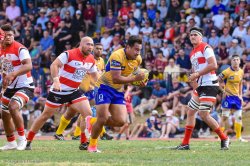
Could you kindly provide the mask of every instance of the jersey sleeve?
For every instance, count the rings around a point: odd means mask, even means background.
[[[121,70],[122,65],[121,58],[117,55],[119,54],[115,54],[115,53],[111,55],[110,60],[110,70]]]
[[[65,52],[61,53],[58,57],[58,58],[63,64],[67,64],[68,62],[69,56],[67,52]]]
[[[215,57],[215,55],[213,49],[211,47],[207,46],[204,51],[204,57],[207,59],[211,57]]]
[[[228,76],[228,69],[226,69],[224,70],[220,73],[218,77],[222,80],[226,79]]]
[[[21,48],[19,54],[20,61],[24,60],[25,59],[31,59],[29,52],[26,48]]]

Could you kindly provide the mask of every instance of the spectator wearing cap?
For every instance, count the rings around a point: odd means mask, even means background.
[[[29,0],[28,3],[28,8],[27,13],[30,14],[37,16],[39,12],[39,9],[38,8],[34,6],[34,4],[33,0]]]
[[[117,22],[117,18],[113,15],[113,12],[110,8],[108,11],[108,15],[106,16],[104,21],[104,25],[107,30],[109,30],[113,29],[116,22]]]
[[[207,38],[211,37],[211,33],[212,29],[216,30],[217,35],[219,31],[218,29],[214,24],[214,23],[211,19],[207,19],[206,22],[204,33],[204,36],[209,37]]]
[[[96,14],[95,10],[92,6],[88,0],[86,4],[86,8],[83,12],[83,16],[85,25],[85,33],[88,35],[90,28],[90,26],[93,26],[95,24],[96,20]]]
[[[45,30],[46,28],[46,24],[49,20],[48,17],[45,16],[46,11],[42,8],[41,8],[39,12],[39,16],[40,15],[37,20],[36,23],[36,25],[41,24],[42,25],[42,29]]]
[[[211,36],[208,40],[208,44],[216,51],[217,51],[219,44],[219,37],[218,37],[215,29],[212,29],[211,32]]]
[[[246,51],[247,54],[250,54],[250,26],[248,26],[247,30],[247,34],[243,36],[242,40],[243,46]]]
[[[171,21],[167,21],[165,25],[165,29],[166,29],[164,33],[164,39],[168,40],[169,44],[172,44],[174,40],[175,36],[175,30],[173,26]]]
[[[244,25],[244,21],[243,20],[239,20],[238,25],[234,30],[232,36],[232,37],[240,39],[243,39],[241,38],[247,34],[246,29],[243,25]]]
[[[15,0],[11,0],[10,3],[10,7],[9,5],[6,9],[6,15],[7,19],[11,21],[17,19],[21,16],[21,11],[20,7],[16,5],[16,1]]]
[[[231,47],[229,49],[229,59],[231,59],[234,54],[235,56],[235,54],[240,56],[241,58],[242,56],[242,54],[244,50],[242,50],[244,49],[240,47],[238,43],[239,43],[237,39],[233,39],[232,42]]]
[[[219,39],[219,43],[220,45],[223,41],[225,43],[227,48],[229,48],[230,45],[233,38],[232,37],[229,33],[229,28],[227,27],[223,27],[222,32],[223,33],[220,37]]]
[[[123,0],[122,2],[122,6],[120,10],[118,11],[118,15],[119,19],[123,20],[121,21],[125,21],[129,18],[128,17],[129,12],[131,9],[128,4],[128,1],[127,0]]]
[[[60,18],[63,19],[65,18],[66,11],[69,11],[70,12],[70,16],[73,17],[75,13],[75,9],[74,8],[70,3],[68,0],[64,0],[63,2],[63,6],[65,6],[61,9],[60,14]]]
[[[85,25],[83,20],[82,13],[80,10],[77,10],[73,18],[72,23],[72,29],[75,30],[71,33],[73,33],[73,39],[74,41],[78,39],[75,38],[78,38],[78,35],[80,31],[84,31],[85,29]]]
[[[139,35],[139,29],[136,25],[136,22],[133,20],[131,20],[130,23],[129,28],[127,29],[125,34],[129,34],[128,33],[131,35],[135,35],[135,36]]]
[[[120,22],[116,22],[114,25],[114,27],[112,31],[111,30],[111,35],[115,36],[113,35],[118,34],[119,34],[121,39],[122,40],[123,40],[125,36],[125,32],[123,28],[122,29],[119,23]]]
[[[132,2],[131,5],[131,10],[133,13],[134,18],[136,18],[138,20],[142,19],[141,18],[141,10],[137,7],[135,2]]]
[[[196,15],[196,11],[195,10],[191,10],[191,12],[189,16],[188,15],[186,19],[187,23],[192,17],[195,21],[195,26],[200,27],[201,24],[200,17]]]
[[[226,11],[226,7],[221,3],[221,0],[215,0],[215,4],[211,9],[211,10],[213,14],[213,15],[217,15],[219,13],[219,9],[223,10],[221,11]]]
[[[156,21],[155,26],[154,28],[157,33],[158,37],[158,38],[162,39],[164,34],[164,30],[165,31],[163,27],[162,26],[162,21]]]
[[[168,12],[168,6],[167,8],[168,4],[166,4],[166,0],[161,0],[160,3],[160,4],[157,8],[158,11],[159,9],[160,13],[160,17],[163,21],[166,17]]]

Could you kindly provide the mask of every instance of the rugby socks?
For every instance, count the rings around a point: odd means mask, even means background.
[[[15,140],[15,138],[14,133],[13,135],[7,136],[5,137],[7,137],[7,141],[10,142],[16,141]]]
[[[89,147],[90,145],[90,147],[94,147],[98,145],[97,144],[98,139],[93,139],[91,136],[90,141]]]
[[[96,117],[92,117],[90,121],[90,123],[93,127],[93,125],[97,120],[97,118]],[[103,127],[101,132],[100,135],[100,136],[104,136],[103,135],[106,131],[105,127]]]
[[[18,139],[21,140],[25,140],[26,139],[25,136],[24,128],[22,127],[18,128],[17,129],[18,135]]]
[[[63,114],[61,117],[59,126],[56,132],[57,136],[58,135],[64,134],[63,133],[65,129],[68,125],[70,122],[70,120],[67,120],[64,116]]]
[[[226,140],[227,138],[227,137],[223,132],[221,129],[222,128],[218,128],[214,130],[220,138],[222,140]]]
[[[236,133],[236,139],[242,138],[241,137],[241,132],[242,124],[240,123],[235,122],[234,126],[234,130]]]
[[[81,128],[78,126],[76,126],[74,133],[75,138],[76,137],[81,135]]]
[[[27,137],[27,141],[32,142],[32,141],[34,138],[36,134],[35,132],[31,131],[30,130]]]
[[[85,134],[86,133],[81,133],[81,138],[80,142],[82,143],[86,143],[88,140]]]
[[[186,126],[185,128],[185,132],[184,137],[182,143],[182,145],[188,145],[193,131],[194,127],[195,126]]]

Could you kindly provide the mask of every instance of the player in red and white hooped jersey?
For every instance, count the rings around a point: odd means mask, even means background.
[[[26,146],[27,142],[25,135],[24,128],[23,119],[21,114],[19,110],[33,97],[33,93],[34,89],[33,80],[30,73],[32,69],[32,63],[31,58],[27,49],[23,45],[19,43],[14,40],[14,31],[10,24],[6,24],[1,27],[5,34],[5,37],[2,45],[1,54],[1,65],[3,77],[3,88],[4,92],[1,100],[2,102],[2,117],[5,131],[8,143],[4,146],[0,148],[0,150],[12,150],[10,149],[24,150]],[[18,144],[16,141],[14,134],[14,129],[16,128],[18,135]]]
[[[94,45],[93,40],[89,37],[85,37],[81,39],[80,46],[71,50],[61,53],[57,58],[52,64],[50,68],[53,80],[53,84],[48,95],[45,106],[44,110],[40,116],[36,120],[32,125],[29,132],[27,137],[28,143],[26,147],[27,151],[31,149],[31,143],[35,135],[44,124],[57,110],[60,106],[64,104],[68,104],[68,111],[72,111],[72,113],[80,113],[84,120],[86,116],[91,116],[91,108],[88,100],[78,88],[83,78],[87,72],[96,82],[98,77],[97,66],[96,68],[94,57],[91,53],[93,50]],[[84,133],[85,125],[84,121],[82,126],[81,124],[81,138],[83,142],[87,142],[87,139]]]
[[[202,42],[203,30],[196,27],[190,28],[190,40],[193,45],[193,49],[190,54],[190,58],[192,65],[193,73],[189,76],[189,80],[193,86],[194,92],[191,99],[188,104],[187,118],[185,130],[185,134],[181,144],[174,149],[179,150],[190,150],[189,143],[193,129],[195,125],[195,115],[198,110],[200,116],[204,122],[206,122],[209,127],[218,135],[221,140],[221,150],[229,150],[229,138],[224,134],[220,128],[218,123],[210,115],[210,111],[216,101],[216,97],[220,92],[218,81],[215,72],[217,68],[217,64],[215,56],[212,48],[206,43]]]

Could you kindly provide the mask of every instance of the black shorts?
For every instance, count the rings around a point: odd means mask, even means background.
[[[194,95],[198,96],[201,103],[202,101],[206,102],[215,102],[216,100],[216,96],[221,92],[219,88],[219,86],[200,86],[194,91]]]
[[[83,91],[77,90],[73,92],[73,93],[65,95],[57,94],[53,92],[50,91],[47,98],[46,103],[46,105],[53,108],[57,108],[64,104],[68,104],[69,105],[85,100],[87,100],[87,98],[84,94]]]
[[[27,104],[28,101],[34,97],[34,90],[33,88],[29,88],[25,87],[23,88],[19,88],[11,89],[7,88],[4,93],[1,99],[2,103],[2,109],[7,112],[8,112],[8,108],[9,102],[10,102],[12,97],[15,96],[23,98]],[[21,105],[20,103],[20,107],[22,107],[25,103],[22,103]]]

